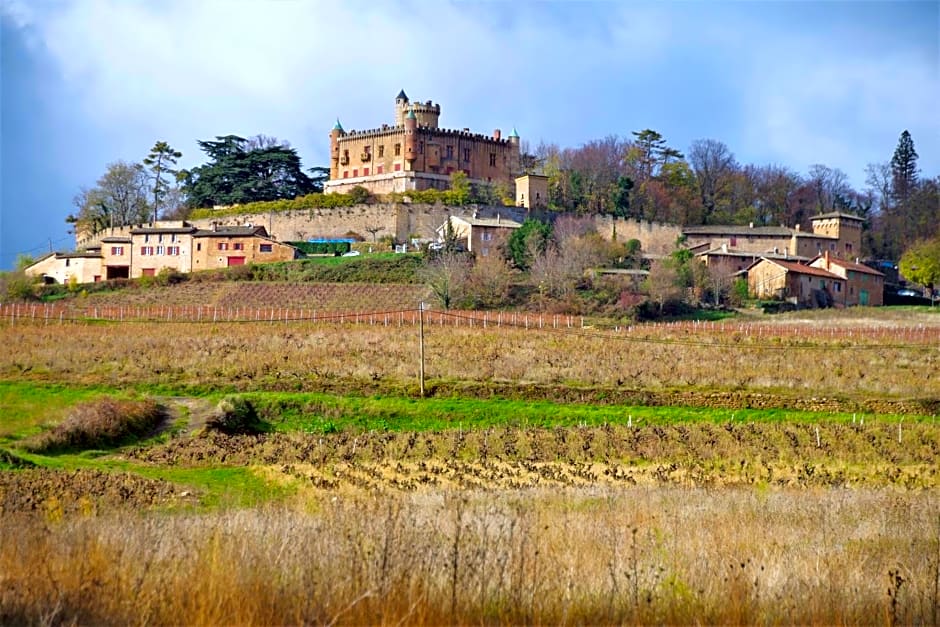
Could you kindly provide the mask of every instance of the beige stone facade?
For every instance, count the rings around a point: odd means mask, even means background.
[[[143,227],[131,229],[131,247],[130,279],[144,276],[153,276],[166,269],[187,273],[192,270],[192,237],[197,228],[181,222],[179,226],[165,226]]]
[[[549,198],[548,177],[540,175],[527,174],[515,179],[516,200],[516,206],[528,208],[546,208]]]
[[[467,250],[481,256],[488,256],[496,253],[497,249],[509,236],[516,229],[523,226],[518,222],[497,214],[495,217],[485,218],[475,216],[452,216],[448,219],[458,239],[466,242]],[[437,230],[439,240],[443,240],[447,227],[447,220]]]
[[[846,279],[822,269],[789,261],[763,258],[748,269],[748,286],[751,296],[762,299],[784,300],[802,306],[845,305]]]
[[[884,274],[862,264],[837,258],[829,254],[825,254],[811,262],[811,266],[823,269],[846,279],[846,289],[843,296],[842,304],[849,306],[882,306],[884,302]]]
[[[298,251],[292,246],[278,242],[268,237],[264,227],[231,227],[214,230],[197,231],[193,236],[193,249],[192,270],[198,270],[227,267],[256,263],[265,263],[291,260],[297,257]]]
[[[45,283],[56,284],[67,284],[73,281],[77,283],[90,283],[100,281],[102,277],[102,257],[99,250],[70,253],[52,253],[48,254],[26,268],[24,272],[28,276],[40,279]]]
[[[338,120],[330,134],[330,179],[325,185],[325,193],[346,192],[356,186],[361,186],[376,194],[449,187],[451,173],[463,171],[472,183],[503,183],[512,187],[521,163],[519,137],[515,130],[504,140],[499,129],[490,136],[471,132],[466,128],[460,130],[439,128],[440,105],[430,102],[412,102],[402,90],[395,101],[394,125],[383,124],[380,128],[363,131],[345,131]]]
[[[104,279],[129,278],[130,274],[132,258],[133,239],[129,236],[109,236],[101,239],[101,248],[103,271]]]

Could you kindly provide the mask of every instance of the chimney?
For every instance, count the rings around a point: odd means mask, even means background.
[[[493,136],[494,140],[500,140],[501,138],[501,130],[496,128],[493,132]]]

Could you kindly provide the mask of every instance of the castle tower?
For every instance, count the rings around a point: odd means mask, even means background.
[[[861,254],[862,231],[864,224],[864,218],[846,213],[834,212],[810,217],[814,234],[822,235],[837,238],[836,248],[832,251],[835,256],[849,260]]]
[[[411,170],[414,162],[417,158],[417,148],[416,131],[418,122],[414,110],[410,109],[404,120],[404,126],[405,132],[404,145],[405,151],[404,155],[407,162],[407,170]]]
[[[508,137],[511,148],[509,157],[510,175],[515,177],[522,173],[521,162],[521,158],[520,137],[515,127],[513,127],[509,136]]]
[[[409,109],[409,99],[403,89],[402,89],[396,97],[395,102],[395,126],[403,126],[406,113]]]
[[[330,134],[330,178],[335,179],[339,178],[339,161],[340,157],[339,138],[346,134],[338,118]]]

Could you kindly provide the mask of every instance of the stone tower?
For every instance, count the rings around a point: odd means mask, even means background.
[[[510,174],[514,177],[522,173],[521,158],[520,137],[515,127],[513,127],[509,136],[508,137],[511,148],[509,155],[509,162]]]
[[[404,134],[405,132],[404,142],[406,166],[406,170],[412,170],[414,162],[418,157],[417,148],[416,131],[418,122],[414,110],[410,109],[404,119]]]
[[[330,134],[330,179],[338,178],[340,154],[339,139],[345,135],[345,132],[338,118]]]
[[[406,117],[409,113],[413,113],[416,118],[416,122],[418,127],[435,129],[439,127],[440,105],[436,104],[429,100],[426,102],[416,102],[412,103],[403,90],[401,90],[395,100],[395,120],[396,126],[404,126]]]

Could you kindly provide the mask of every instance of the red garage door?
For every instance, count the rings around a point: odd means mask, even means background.
[[[227,264],[229,267],[234,266],[240,266],[245,264],[245,257],[241,256],[235,257],[236,256],[231,256],[227,258]]]

